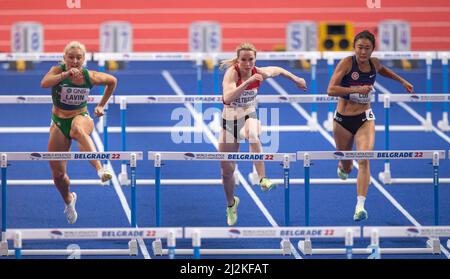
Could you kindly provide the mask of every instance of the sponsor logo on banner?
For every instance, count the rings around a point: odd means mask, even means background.
[[[334,234],[334,230],[330,229],[302,229],[298,230],[295,229],[291,230],[281,230],[280,235],[281,237],[285,236],[292,237],[300,237],[319,236],[333,236]]]
[[[222,97],[218,96],[207,97],[203,96],[198,96],[194,97],[186,96],[185,98],[185,102],[220,102],[222,101]]]
[[[99,160],[107,160],[111,159],[111,155],[112,154],[105,154],[87,153],[74,153],[74,159],[80,159]],[[120,154],[113,154],[113,158],[112,159],[120,159]]]
[[[128,230],[120,230],[116,231],[103,231],[102,234],[102,238],[106,238],[129,237],[143,237],[144,235],[144,231]]]
[[[191,160],[196,158],[195,154],[191,153],[184,153],[184,158],[190,160]]]
[[[230,229],[228,232],[229,236],[232,238],[238,238],[241,234],[240,230],[236,229]]]
[[[286,103],[289,99],[287,98],[289,97],[282,96],[278,97],[279,101],[286,101]]]
[[[79,231],[73,230],[75,231],[65,231],[64,234],[64,238],[69,239],[94,239],[98,238],[99,232],[98,230],[93,230]]]
[[[419,234],[419,230],[416,228],[408,228],[406,231],[407,235],[410,236],[415,236]]]
[[[416,157],[418,158],[423,157],[423,153],[421,152],[378,152],[377,154],[377,158],[411,158]]]
[[[277,235],[277,231],[274,229],[264,229],[266,230],[260,229],[257,229],[253,230],[243,230],[242,232],[242,236],[247,237],[276,237]]]
[[[334,158],[339,159],[345,157],[345,154],[343,152],[337,151],[338,152],[334,152],[333,155]]]
[[[409,236],[414,237],[446,237],[450,236],[450,228],[446,227],[441,228],[437,227],[427,228],[419,228],[411,227],[406,230],[406,234]]]
[[[330,96],[320,97],[322,96],[319,96],[315,97],[315,100],[318,102],[322,102],[327,101],[325,102],[332,101],[337,101],[338,99],[338,97]]]
[[[420,97],[416,95],[411,95],[410,98],[411,101],[419,101],[420,99]]]
[[[33,152],[35,153],[31,153],[30,155],[30,159],[33,160],[38,160],[42,158],[42,155],[39,153]]]
[[[196,155],[196,159],[199,160],[222,160],[226,157],[225,156],[224,154],[208,153],[197,153]]]
[[[269,160],[267,161],[273,160],[273,155],[255,154],[228,154],[227,157],[228,160],[253,160],[251,161],[258,160]]]
[[[59,239],[63,237],[63,233],[61,231],[57,230],[53,230],[51,231],[50,232],[50,237],[53,239]]]
[[[27,99],[27,98],[23,96],[19,96],[19,98],[18,96],[16,100],[17,102],[18,103],[24,103]]]
[[[154,97],[151,96],[146,99],[150,102],[155,102],[158,100],[156,99],[158,98]]]

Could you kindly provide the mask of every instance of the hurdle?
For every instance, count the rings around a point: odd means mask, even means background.
[[[32,95],[12,95],[10,96],[0,96],[0,105],[7,104],[27,105],[40,104],[52,104],[52,96]],[[24,133],[49,133],[50,129],[50,126],[46,126],[44,127],[0,127],[0,134],[5,133],[9,134]],[[8,180],[8,185],[52,185],[54,184],[53,180]],[[71,180],[71,185],[109,185],[109,182],[102,183],[100,179],[75,179]],[[101,95],[92,95],[88,97],[88,104],[95,104],[99,103],[102,97]],[[113,103],[112,97],[107,103]]]
[[[176,253],[193,255],[195,259],[200,259],[201,255],[230,255],[237,254],[237,249],[202,249],[201,246],[202,239],[241,239],[256,238],[261,239],[280,238],[282,239],[312,237],[313,238],[341,238],[345,239],[345,247],[347,254],[347,258],[351,258],[353,247],[353,239],[361,234],[361,228],[356,226],[351,227],[235,227],[231,228],[223,227],[210,227],[206,228],[196,227],[185,227],[184,233],[186,238],[192,238],[192,249],[178,249]],[[282,244],[282,249],[239,249],[239,254],[267,254],[290,255],[290,247]]]
[[[126,152],[126,133],[133,133],[172,132],[202,132],[201,128],[193,127],[163,127],[130,127],[126,125],[126,118],[127,104],[162,104],[209,103],[211,104],[222,103],[222,96],[212,95],[187,95],[183,96],[167,95],[117,95],[114,99],[114,104],[120,104],[121,116],[121,123],[120,127],[109,127],[107,132],[117,133],[121,132],[122,146],[122,151]],[[316,94],[317,95],[291,95],[287,96],[273,95],[259,95],[255,98],[257,103],[322,103],[337,102],[338,98],[332,96]],[[218,179],[213,180],[209,179],[202,180],[198,179],[194,181],[178,179],[165,179],[161,180],[161,185],[189,185],[193,184],[198,185],[222,185],[222,181]],[[308,125],[286,125],[276,127],[266,126],[262,126],[262,131],[269,132],[279,131],[288,132],[311,132],[314,130]],[[311,184],[352,184],[356,183],[356,179],[349,179],[345,181],[329,178],[331,179],[312,179]],[[129,180],[126,171],[126,165],[122,164],[121,172],[119,175],[119,182],[123,185],[129,185]],[[255,185],[259,180],[255,170],[248,175],[250,182]],[[140,179],[136,181],[138,185],[154,185],[154,180]],[[304,184],[304,179],[291,179],[291,184]],[[283,183],[283,179],[275,179],[272,181],[278,184]]]
[[[385,150],[390,150],[390,112],[391,102],[437,102],[448,103],[450,100],[450,94],[380,94],[378,97],[378,102],[383,102],[385,110]],[[386,158],[384,166],[384,171],[378,174],[378,178],[385,184],[398,184],[405,183],[409,184],[418,183],[432,183],[432,178],[392,178],[390,167],[390,162],[388,158]],[[439,181],[441,183],[450,183],[450,178],[440,178]],[[424,123],[419,128],[423,127]],[[410,127],[409,125],[404,128]]]
[[[122,151],[126,151],[126,134],[129,133],[178,132],[203,132],[199,127],[130,127],[126,125],[126,118],[127,104],[186,104],[184,103],[201,104],[205,103],[214,104],[222,104],[222,96],[212,95],[187,95],[183,96],[163,95],[117,95],[114,99],[114,104],[120,104],[120,127],[108,127],[107,132],[117,133],[121,132],[122,147]],[[316,103],[337,102],[337,97],[332,97],[325,95],[291,95],[287,96],[273,95],[260,95],[256,97],[256,103]],[[287,125],[278,127],[264,126],[261,129],[265,132],[282,132],[312,131],[309,125]],[[126,166],[122,163],[122,169],[119,178],[120,185],[128,185],[129,183],[126,171]],[[164,180],[160,183],[170,185],[177,185],[183,183],[188,185],[191,181],[183,181],[171,179],[172,180]],[[194,183],[221,185],[222,180],[207,180],[203,181],[198,181]],[[137,181],[137,185],[154,185],[152,180],[143,179]],[[300,183],[296,179],[294,183]],[[282,183],[280,180],[276,183]]]
[[[143,156],[142,152],[0,152],[1,160],[1,176],[2,198],[2,225],[1,229],[2,233],[2,237],[0,249],[0,255],[8,255],[7,228],[7,172],[8,162],[17,161],[55,161],[78,160],[126,160],[130,161],[131,185],[131,227],[135,229],[136,225],[136,170],[137,160],[142,160]],[[39,250],[38,252],[44,255],[53,255],[53,253],[59,253],[52,250]],[[105,253],[109,255],[107,250]],[[135,242],[133,245],[137,245]],[[28,253],[26,250],[24,253]]]
[[[16,259],[20,259],[24,255],[34,256],[39,255],[68,256],[73,259],[78,259],[82,256],[91,255],[124,255],[135,256],[139,255],[136,238],[149,239],[162,238],[166,238],[169,244],[170,250],[176,249],[176,238],[183,238],[183,229],[180,227],[154,228],[147,227],[145,228],[86,228],[66,229],[55,228],[33,229],[8,229],[6,232],[6,239],[14,241],[14,250],[6,250],[8,256],[15,256]],[[128,249],[111,249],[107,250],[101,249],[80,249],[77,244],[71,244],[64,250],[39,250],[35,249],[31,250],[26,250],[22,249],[23,240],[110,240],[118,240],[131,239],[128,243]],[[171,256],[168,258],[172,259],[175,257]],[[174,255],[171,251],[170,255]]]
[[[9,53],[0,53],[0,61],[10,62],[20,60],[36,62],[49,61],[47,62],[56,61],[62,61],[63,59],[64,54],[60,52],[56,53],[46,52],[36,52],[32,53],[32,52],[28,53],[22,52],[13,52]],[[85,63],[92,60],[93,56],[94,56],[93,53],[88,52],[86,53],[85,54]]]
[[[440,59],[442,64],[442,91],[445,93],[450,93],[449,91],[448,84],[449,83],[448,76],[448,59],[450,56],[450,52],[445,52],[441,51],[437,53],[438,60],[439,59]],[[443,104],[443,108],[442,119],[438,121],[437,126],[443,131],[450,131],[450,126],[448,120],[448,103],[444,102]]]
[[[317,151],[305,152],[301,151],[297,152],[297,161],[303,160],[305,184],[305,225],[310,226],[310,202],[309,198],[310,192],[310,186],[309,182],[310,176],[310,168],[312,160],[358,160],[362,159],[373,160],[384,160],[387,158],[393,159],[424,160],[431,159],[433,164],[433,182],[434,204],[434,225],[439,226],[439,160],[445,159],[445,151],[441,150],[432,151],[428,150],[388,150],[386,151]],[[433,253],[440,248],[439,240],[433,239],[427,241],[427,248],[417,248],[412,249],[404,248],[392,248],[383,252],[385,253]],[[310,237],[298,243],[298,247],[303,254],[329,254],[342,253],[343,249],[313,249]]]
[[[255,153],[211,152],[176,152],[148,151],[148,159],[154,161],[155,177],[155,193],[156,215],[156,226],[160,227],[162,223],[161,216],[161,171],[162,161],[190,161],[194,160],[201,161],[250,161],[279,162],[283,164],[284,192],[284,198],[285,226],[290,226],[290,191],[289,182],[290,162],[296,161],[296,157],[295,153]],[[162,249],[162,244],[160,240],[156,240],[151,244],[155,255],[162,255],[168,251]],[[281,246],[284,251],[292,246],[288,239],[283,239],[281,242]],[[234,251],[238,254],[241,252],[256,254],[269,251],[248,250],[240,251],[239,249]],[[177,249],[177,253],[191,253],[193,250],[183,250]],[[209,250],[204,250],[203,253],[209,253]],[[211,251],[211,253],[215,253],[215,251]]]

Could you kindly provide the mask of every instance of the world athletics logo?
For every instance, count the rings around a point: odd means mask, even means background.
[[[241,234],[240,230],[236,229],[230,229],[228,232],[229,236],[232,238],[238,238]]]
[[[345,156],[345,154],[343,152],[337,151],[333,153],[333,157],[336,159],[344,158]]]
[[[58,230],[53,230],[51,231],[50,232],[50,237],[53,239],[59,239],[63,237],[63,232],[62,232]]]
[[[420,97],[416,95],[411,95],[410,98],[411,101],[419,101],[420,99]]]
[[[191,153],[184,153],[184,158],[188,160],[191,160],[196,158],[195,154]]]
[[[419,234],[419,230],[416,228],[409,228],[406,230],[406,234],[409,236],[415,236]]]
[[[24,103],[27,99],[27,98],[23,96],[19,96],[19,98],[18,96],[16,100],[17,102],[18,103]]]
[[[31,153],[30,155],[30,159],[33,160],[38,160],[42,158],[42,155],[39,153],[33,152],[35,153]]]

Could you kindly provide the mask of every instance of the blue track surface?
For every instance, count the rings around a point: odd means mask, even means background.
[[[162,186],[162,226],[226,226],[225,199],[222,186]],[[54,186],[10,186],[8,190],[8,228],[58,228],[69,227],[64,216],[62,201]],[[120,95],[176,94],[161,73],[167,69],[185,94],[197,94],[196,70],[192,63],[134,63],[127,64],[125,69],[112,73],[120,80],[115,94]],[[75,227],[126,227],[130,224],[119,198],[119,193],[112,185],[107,187],[97,186],[72,186],[78,195],[77,209],[79,216]],[[351,226],[355,224],[352,219],[356,196],[356,185],[313,185],[311,191],[311,225],[324,226]],[[384,186],[377,180],[380,185],[421,225],[433,225],[433,189],[431,184],[393,185]],[[0,71],[1,89],[0,94],[5,95],[48,95],[49,91],[39,87],[40,80],[50,67],[51,63],[34,63],[34,69],[21,73],[5,70]],[[213,145],[203,140],[199,143],[190,142],[175,144],[170,133],[131,133],[127,135],[128,150],[146,151],[150,150],[171,151],[216,151]],[[372,184],[365,204],[370,217],[363,225],[376,226],[388,226],[413,225],[407,217]],[[0,120],[0,127],[44,127],[50,124],[50,105],[0,105],[3,116]],[[319,132],[282,132],[269,138],[273,140],[265,144],[266,149],[276,143],[274,152],[290,152],[312,150],[333,150],[332,144]],[[174,110],[185,107],[181,105],[128,105],[127,126],[174,126],[181,120],[173,116]],[[444,138],[432,132],[391,132],[391,149],[450,149],[449,132]],[[170,161],[162,167],[162,178],[220,178],[219,162],[198,162]],[[46,151],[48,134],[0,134],[1,151]],[[238,226],[270,226],[270,223],[242,184],[235,190],[240,199]],[[155,187],[138,186],[137,222],[140,227],[155,226]],[[47,162],[13,162],[8,169],[8,179],[50,179],[52,174]],[[395,160],[391,162],[391,171],[395,178],[432,178],[432,167],[428,161]],[[284,225],[284,192],[281,186],[268,193],[263,193],[256,187],[251,186],[278,225]],[[279,248],[279,240],[202,240],[203,248]],[[291,225],[302,226],[305,220],[304,205],[304,186],[293,185],[291,189]],[[266,112],[273,108],[278,108],[279,125],[304,125],[308,122],[289,104],[260,105]],[[71,162],[67,165],[71,179],[93,179],[97,176],[88,162]],[[419,67],[410,71],[396,70],[414,85],[416,92],[425,92],[425,68],[422,62]],[[447,184],[440,184],[440,224],[450,226],[450,189]],[[336,178],[336,161],[319,161],[312,165],[311,178]],[[391,111],[391,125],[421,125],[418,121],[397,104],[393,104]],[[425,239],[382,239],[382,247],[425,247]],[[83,248],[126,248],[126,241],[76,241]],[[23,244],[26,249],[66,248],[71,242],[28,241]],[[145,160],[138,162],[137,179],[154,179],[153,162]],[[325,92],[328,82],[326,64],[319,62],[317,91],[321,93]],[[433,92],[442,92],[441,63],[435,63],[432,70]],[[205,70],[203,74],[203,94],[213,94],[213,75]],[[118,106],[110,106],[108,122],[110,126],[120,126],[120,112]],[[313,241],[314,248],[343,247],[342,240]],[[310,88],[310,72],[290,67],[288,62],[272,63],[284,67],[306,79]],[[302,94],[291,82],[281,77],[274,80],[291,94]],[[266,164],[268,176],[272,178],[283,178],[282,168],[276,164]],[[445,254],[437,255],[383,255],[383,258],[447,258]],[[380,77],[378,82],[392,92],[403,92],[401,85]],[[109,150],[121,150],[121,134],[113,133],[109,137]],[[381,103],[372,103],[378,125],[384,124],[384,111]],[[204,258],[294,258],[292,256],[206,256]],[[291,178],[303,178],[302,164],[298,162],[291,165]],[[383,161],[371,161],[371,175],[377,179],[378,173],[384,169]],[[441,177],[450,178],[450,160],[443,160],[440,167]],[[442,104],[434,103],[432,107],[434,126],[441,117]],[[327,118],[328,104],[318,105],[318,117],[321,124]],[[260,94],[280,94],[266,81],[260,89]],[[375,150],[384,150],[384,132],[377,132]],[[252,169],[251,163],[239,163],[239,169],[245,178]],[[416,112],[425,117],[425,104],[409,104]],[[344,258],[344,255],[323,255],[301,256],[307,258]],[[369,240],[355,239],[355,247],[367,247]],[[191,243],[187,240],[179,240],[176,247],[189,248]],[[124,192],[130,205],[130,187],[123,186],[118,189]],[[120,162],[113,162],[116,175],[120,172]],[[153,259],[150,241],[145,241],[147,249]],[[312,105],[304,104],[303,108],[310,113]],[[241,151],[248,151],[248,144],[242,144]],[[355,255],[354,258],[364,258],[368,255]],[[258,66],[265,66],[268,62],[261,61]],[[193,118],[184,119],[193,125]],[[203,110],[216,106],[204,105]],[[274,125],[272,116],[267,124]],[[295,247],[298,239],[291,239]],[[350,177],[356,177],[356,168]],[[93,63],[89,68],[98,69]],[[89,106],[92,115],[94,106]],[[100,94],[97,88],[94,94]],[[73,149],[78,150],[74,142]],[[443,244],[448,239],[441,239]],[[193,133],[189,138],[194,139]]]

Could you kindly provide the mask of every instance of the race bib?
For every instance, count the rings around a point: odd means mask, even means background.
[[[249,90],[244,90],[244,92],[239,96],[241,97],[237,98],[232,102],[231,102],[230,106],[235,107],[244,107],[253,106],[255,105],[255,101],[257,94],[257,88]]]
[[[368,121],[373,121],[375,120],[375,116],[372,110],[373,109],[369,109],[365,111],[366,119]]]
[[[79,105],[83,103],[83,102],[87,102],[89,93],[90,93],[90,89],[88,88],[67,87],[62,87],[61,90],[61,103],[68,105]]]
[[[374,94],[375,90],[373,90],[367,94],[355,93],[353,93],[349,94],[349,100],[353,101],[353,102],[365,104],[374,101]]]

